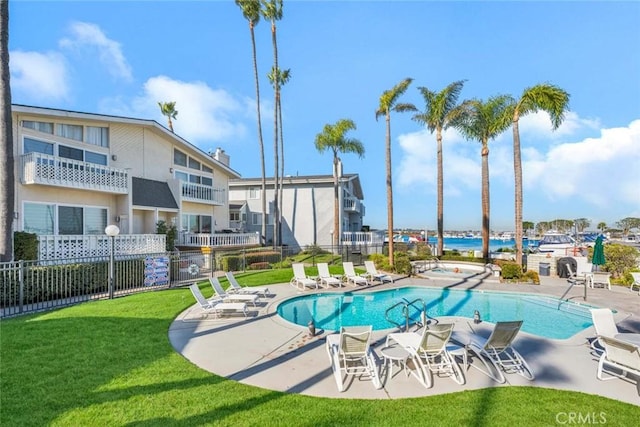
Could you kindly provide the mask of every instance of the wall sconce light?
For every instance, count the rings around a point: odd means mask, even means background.
[[[174,168],[169,168],[170,173],[173,174],[174,172]]]
[[[120,216],[116,216],[115,218],[115,222],[119,223],[121,220]]]
[[[16,218],[16,221],[19,217],[19,212],[14,212],[13,216],[15,220]]]
[[[117,161],[117,155],[113,154],[111,157],[111,158],[113,161]]]

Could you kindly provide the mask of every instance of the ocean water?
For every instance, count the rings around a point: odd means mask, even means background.
[[[450,238],[444,237],[444,244],[445,250],[451,250],[456,249],[461,252],[464,252],[472,250],[482,250],[482,238]],[[507,240],[489,240],[489,248],[490,252],[494,252],[501,248],[515,248],[515,239],[511,239]],[[433,237],[429,237],[428,243],[433,244],[437,244],[437,238]],[[523,248],[526,249],[529,242],[528,240],[523,240]]]

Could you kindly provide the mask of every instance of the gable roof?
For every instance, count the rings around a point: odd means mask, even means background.
[[[166,182],[156,181],[143,178],[132,177],[132,204],[135,206],[142,206],[163,208],[170,209],[178,209],[178,205]]]

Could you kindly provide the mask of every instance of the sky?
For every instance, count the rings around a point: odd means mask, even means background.
[[[520,119],[525,221],[588,218],[594,230],[601,221],[612,227],[623,218],[640,216],[640,2],[371,1],[284,1],[283,17],[277,24],[279,68],[290,69],[291,79],[282,89],[285,175],[332,174],[332,153],[318,153],[313,142],[324,126],[345,118],[353,120],[358,128],[346,135],[363,142],[365,155],[341,154],[344,173],[359,173],[366,209],[364,223],[375,229],[386,229],[385,121],[374,118],[381,94],[409,76],[415,80],[399,101],[414,104],[421,112],[426,107],[417,87],[439,91],[454,81],[466,80],[459,100],[487,98],[504,93],[518,98],[526,88],[541,83],[555,84],[571,94],[569,109],[561,126],[554,132],[547,113],[531,114]],[[175,132],[206,152],[222,147],[231,158],[231,167],[247,179],[261,176],[256,117],[256,97],[248,22],[233,1],[10,1],[9,37],[12,103],[155,120],[166,127],[157,102],[175,101],[178,114],[173,123]],[[405,112],[391,115],[394,228],[436,229],[436,137]],[[447,230],[481,230],[481,197],[480,144],[448,128],[443,137],[444,179],[444,225]],[[514,192],[512,135],[511,128],[489,143],[491,230],[514,231]],[[274,63],[270,24],[262,20],[255,29],[267,176],[273,176],[273,90],[266,76]]]

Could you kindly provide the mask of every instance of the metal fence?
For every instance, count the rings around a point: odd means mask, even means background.
[[[209,278],[217,271],[244,271],[289,266],[288,258],[295,255],[304,255],[296,259],[313,266],[319,261],[327,262],[327,254],[334,253],[329,262],[336,263],[351,261],[358,265],[363,263],[371,253],[381,253],[382,247],[366,245],[350,245],[338,247],[325,247],[313,246],[302,249],[286,247],[271,248],[267,247],[260,248],[250,247],[232,250],[219,250],[204,248],[199,250],[133,255],[115,254],[112,266],[110,257],[91,257],[38,261],[23,261],[0,263],[0,318],[62,307],[86,301],[107,298],[112,294],[117,297],[137,292],[175,287]]]

